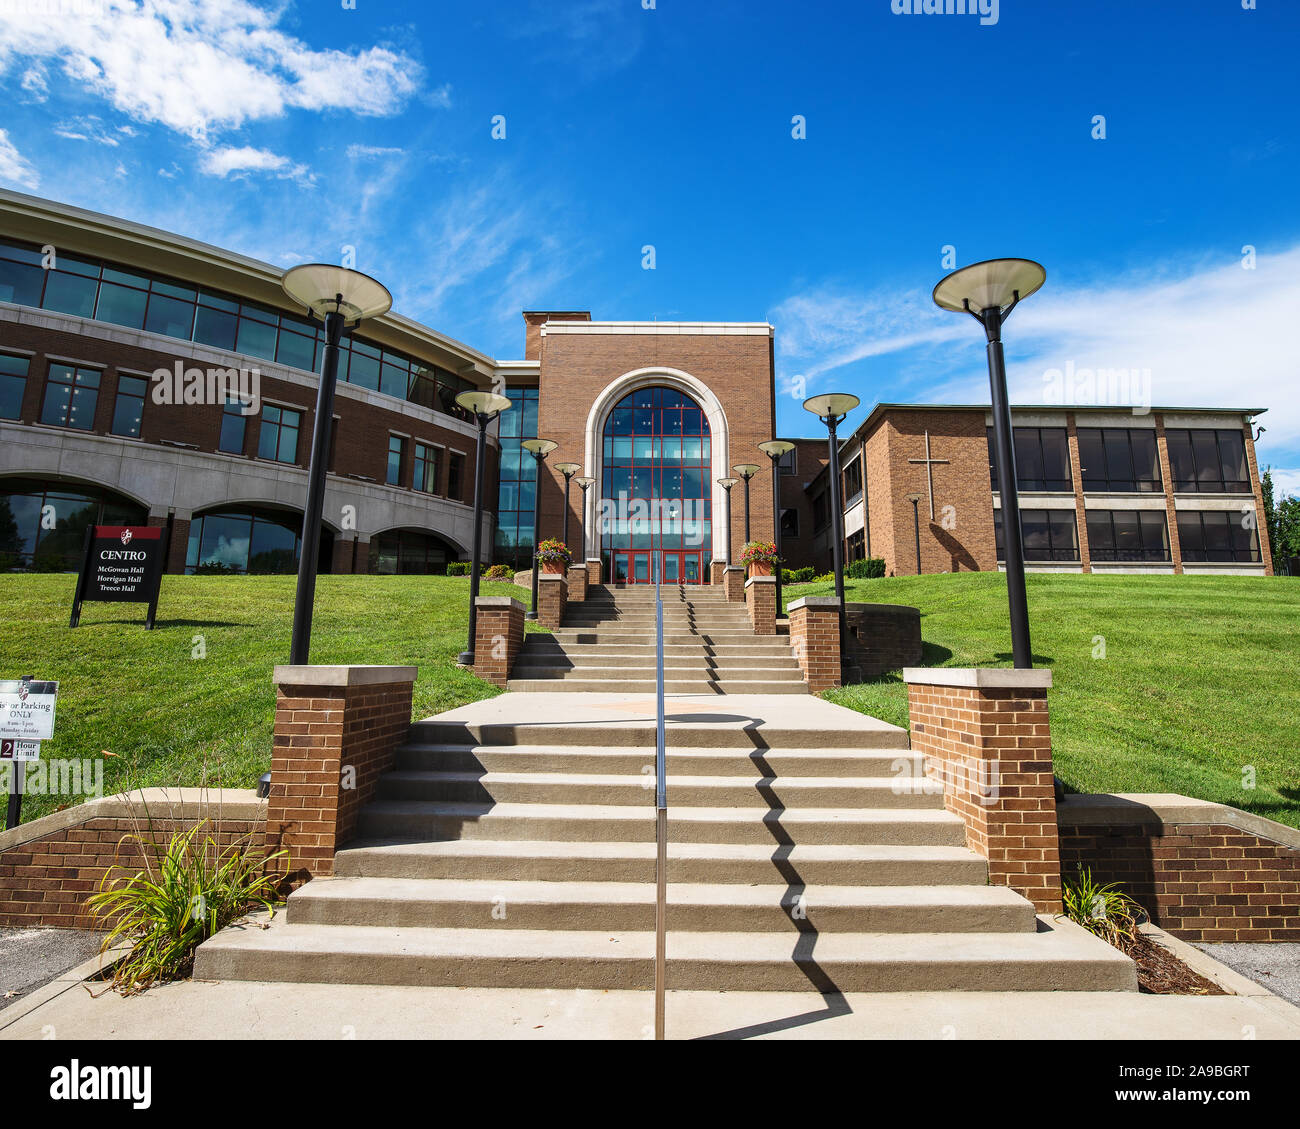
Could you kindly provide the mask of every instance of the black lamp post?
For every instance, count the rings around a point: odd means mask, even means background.
[[[556,463],[556,468],[564,477],[565,482],[562,542],[568,547],[569,508],[570,504],[570,483],[573,478],[582,468],[580,464],[571,462]]]
[[[579,539],[582,555],[581,559],[583,568],[586,569],[585,527],[587,492],[596,480],[590,477],[578,477],[574,479],[582,491],[582,519],[580,527],[580,535]]]
[[[482,484],[485,476],[486,442],[487,426],[503,412],[511,408],[511,401],[507,397],[484,391],[465,391],[456,396],[456,402],[476,419],[479,428],[474,495],[474,526],[470,582],[469,631],[467,649],[458,656],[458,663],[471,667],[475,660],[477,610],[476,603],[479,594],[482,522]]]
[[[838,424],[861,403],[859,398],[851,394],[837,394],[833,393],[810,398],[804,402],[803,407],[819,417],[828,428],[829,463],[832,552],[836,594],[839,605],[839,635],[841,671],[847,662],[846,641],[846,616],[843,565],[843,539],[842,530],[843,516],[840,498],[840,468],[837,433]]]
[[[1002,325],[1018,303],[1041,288],[1047,276],[1044,268],[1035,261],[1014,258],[985,261],[956,271],[939,282],[933,292],[934,301],[943,309],[971,314],[983,327],[986,335],[995,444],[1005,553],[1014,668],[1031,669],[1032,660],[1012,423],[1006,383],[1005,361],[1001,333]]]
[[[744,483],[745,517],[744,521],[745,529],[745,541],[747,545],[751,539],[750,500],[750,481],[759,471],[761,467],[755,464],[740,464],[733,466],[732,470],[743,479]]]
[[[724,559],[726,567],[730,567],[732,560],[732,541],[730,497],[732,488],[737,484],[738,478],[723,477],[716,480],[719,485],[724,489],[724,524],[725,536]]]
[[[290,662],[294,665],[308,664],[327,468],[333,421],[333,405],[337,378],[340,337],[351,332],[362,320],[384,314],[391,308],[392,296],[384,286],[365,274],[330,264],[303,264],[288,271],[280,280],[287,295],[308,309],[313,320],[323,322],[325,337],[314,422],[293,621]]]
[[[922,575],[921,552],[921,545],[919,531],[919,502],[922,496],[913,492],[905,497],[912,503],[914,512],[914,528],[916,559],[916,575]]]
[[[779,461],[785,454],[794,449],[794,444],[788,441],[772,440],[758,444],[758,448],[769,457],[772,466],[773,486],[773,515],[774,543],[778,558],[781,554]],[[778,560],[774,569],[776,584],[775,600],[778,617],[782,614],[782,562]]]
[[[531,582],[531,607],[525,618],[532,620],[537,619],[538,588],[539,582],[539,566],[536,547],[539,541],[540,507],[540,499],[542,484],[542,464],[550,453],[559,445],[554,441],[542,439],[530,439],[522,442],[521,446],[531,454],[535,461],[535,498],[533,531],[534,529],[534,546]]]

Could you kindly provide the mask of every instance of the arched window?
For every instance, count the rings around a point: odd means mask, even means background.
[[[90,524],[141,525],[146,523],[148,511],[145,507],[109,490],[69,481],[9,477],[0,479],[0,569],[32,568],[38,571],[78,570],[81,566],[85,531]]]
[[[702,583],[707,574],[712,542],[711,436],[707,416],[695,400],[674,388],[657,386],[640,389],[623,398],[610,412],[604,424],[601,509],[601,544],[607,578],[617,582],[652,583],[659,567],[666,582]]]

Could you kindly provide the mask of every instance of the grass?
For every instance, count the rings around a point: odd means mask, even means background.
[[[105,794],[121,791],[129,781],[136,786],[200,784],[206,770],[209,784],[250,788],[269,766],[275,702],[272,667],[288,660],[295,577],[164,576],[154,631],[144,631],[144,604],[85,604],[78,629],[67,627],[75,579],[72,574],[8,574],[0,577],[0,677],[32,676],[60,681],[54,740],[44,743],[42,758],[98,758],[104,749],[117,755],[103,760]],[[438,577],[321,576],[318,583],[312,642],[312,662],[417,665],[414,712],[421,717],[499,693],[492,685],[455,666],[455,658],[465,645],[469,579]],[[23,822],[77,800],[32,794],[24,798]],[[484,584],[485,595],[498,587]]]
[[[1175,792],[1239,807],[1300,828],[1300,582],[1290,578],[1060,575],[1029,574],[1028,593],[1035,663],[1053,668],[1054,684],[1049,694],[1056,771],[1070,789],[1081,792]],[[847,583],[848,600],[919,606],[927,666],[1010,666],[1005,578],[996,573],[891,578]],[[906,727],[907,687],[894,674],[879,681],[826,692],[827,699]],[[788,586],[785,597],[833,594],[830,583]]]

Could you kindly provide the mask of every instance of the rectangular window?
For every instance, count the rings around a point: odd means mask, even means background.
[[[1258,563],[1261,559],[1257,533],[1253,521],[1247,523],[1245,514],[1235,511],[1178,511],[1178,524],[1180,544],[1183,560],[1190,562]]]
[[[412,488],[418,491],[429,493],[436,493],[438,474],[438,449],[422,443],[416,442],[414,449],[414,463]]]
[[[142,416],[149,382],[144,378],[119,374],[111,431],[115,435],[139,438],[141,432]]]
[[[45,272],[41,268],[42,256],[38,251],[7,243],[0,243],[0,301],[33,307],[40,307]]]
[[[1027,491],[1054,492],[1070,492],[1073,488],[1068,445],[1068,434],[1066,428],[1053,428],[1015,427],[1013,434],[1018,489]],[[986,428],[991,487],[996,493],[999,489],[993,428]]]
[[[0,353],[0,418],[11,419],[20,419],[29,365],[28,357]]]
[[[386,481],[388,485],[400,486],[405,453],[406,443],[405,439],[396,435],[390,435],[388,446]]]
[[[298,440],[303,415],[301,411],[267,404],[263,408],[258,453],[261,458],[284,463],[296,463]]]
[[[799,512],[792,508],[781,511],[781,535],[783,539],[799,537]]]
[[[103,281],[100,286],[95,316],[97,320],[136,329],[143,328],[148,295],[146,290]],[[106,272],[106,276],[112,272]]]
[[[1080,428],[1078,432],[1083,486],[1087,492],[1137,492],[1156,493],[1163,489],[1154,430],[1145,428],[1125,429]]]
[[[1251,493],[1251,485],[1243,434],[1240,430],[1216,429],[1169,429],[1166,433],[1175,492]]]
[[[93,318],[98,287],[98,279],[60,270],[50,270],[47,277],[42,307],[49,310],[86,318]]]
[[[862,530],[848,536],[846,540],[846,563],[862,560],[865,556],[865,538]]]
[[[846,508],[857,500],[862,491],[862,463],[860,458],[855,458],[844,470],[842,475],[844,504]]]
[[[191,339],[195,316],[195,305],[192,299],[188,301],[173,296],[169,293],[159,293],[160,284],[154,283],[154,291],[150,296],[144,328],[148,331],[179,339]],[[169,286],[168,290],[173,291],[179,289]]]
[[[779,470],[781,475],[786,476],[797,474],[797,447],[784,453],[778,461]]]
[[[1025,561],[1052,561],[1072,562],[1080,560],[1076,518],[1073,510],[1021,509],[1020,514],[1024,557]],[[1004,541],[1001,508],[994,511],[995,537],[999,562],[1004,560]]]
[[[101,373],[97,370],[63,364],[51,364],[48,371],[40,423],[85,430],[93,430]]]
[[[227,399],[223,409],[219,441],[219,450],[226,453],[242,455],[244,451],[247,417],[242,412],[243,404],[237,400]]]
[[[814,527],[814,533],[819,532],[830,524],[830,508],[828,492],[824,491],[813,499],[812,504]]]
[[[1088,510],[1086,516],[1091,558],[1096,561],[1168,562],[1171,558],[1166,514],[1162,511],[1108,511]]]
[[[449,455],[448,470],[448,476],[447,497],[452,500],[459,501],[464,501],[462,494],[464,477],[465,457],[457,452]]]

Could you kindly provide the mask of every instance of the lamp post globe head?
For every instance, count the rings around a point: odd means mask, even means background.
[[[536,438],[522,441],[521,446],[528,451],[536,458],[544,458],[558,447],[558,443],[550,440]]]
[[[716,480],[718,484],[728,491],[736,485],[739,480],[737,478],[727,477],[721,477]]]
[[[574,479],[576,483],[584,492],[595,483],[595,479],[591,477],[581,477],[581,476]]]
[[[392,305],[392,297],[389,291],[378,281],[363,273],[330,264],[311,263],[298,265],[286,272],[280,281],[287,295],[323,320],[327,314],[340,313],[348,324],[352,324],[387,313]]]
[[[733,466],[732,470],[743,479],[747,481],[751,479],[762,469],[758,464],[738,464]]]
[[[570,479],[579,472],[582,468],[581,464],[570,462],[555,463],[555,469],[561,473],[566,479]]]
[[[944,310],[979,314],[988,309],[1002,310],[1031,295],[1041,288],[1047,278],[1045,268],[1035,261],[1021,258],[1007,258],[979,262],[952,272],[934,287],[933,301]]]
[[[922,499],[923,495],[919,493],[913,493],[905,496],[905,499],[915,505]]]
[[[824,419],[841,417],[846,415],[857,407],[861,402],[859,398],[851,394],[841,393],[830,393],[809,398],[803,404],[803,408]]]
[[[758,449],[772,459],[778,459],[795,448],[795,444],[789,441],[781,440],[770,440],[758,444]]]
[[[476,415],[493,416],[510,409],[512,404],[508,397],[485,391],[472,390],[459,393],[455,398],[457,405]]]

